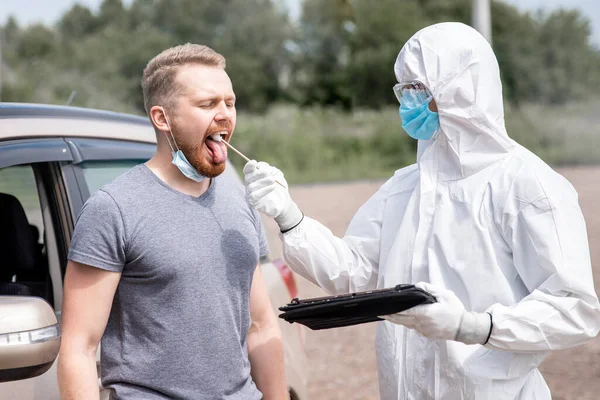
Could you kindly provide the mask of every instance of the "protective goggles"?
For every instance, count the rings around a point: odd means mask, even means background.
[[[414,107],[429,102],[434,98],[431,92],[422,82],[416,81],[409,82],[399,83],[393,86],[394,93],[400,103],[406,107]]]

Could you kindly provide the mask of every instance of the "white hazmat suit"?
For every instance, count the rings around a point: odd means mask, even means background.
[[[413,330],[386,321],[379,323],[376,340],[380,394],[383,400],[404,399],[551,399],[549,390],[537,367],[549,351],[574,346],[596,336],[600,327],[600,309],[593,283],[586,228],[576,192],[569,182],[529,151],[510,139],[505,131],[501,82],[497,61],[489,44],[477,31],[460,23],[441,23],[420,30],[405,44],[394,65],[398,82],[421,81],[431,90],[439,111],[440,133],[433,141],[419,141],[417,163],[397,171],[355,215],[343,239],[337,238],[325,226],[307,217],[282,236],[284,256],[293,270],[333,294],[392,287],[401,283],[428,282],[454,292],[468,311],[492,314],[493,328],[487,345],[467,345],[456,341],[427,339]],[[269,192],[247,188],[251,202],[263,212],[278,201],[281,205],[265,211],[288,229],[299,216],[285,189],[275,187]],[[247,177],[256,170],[254,164],[246,166]]]

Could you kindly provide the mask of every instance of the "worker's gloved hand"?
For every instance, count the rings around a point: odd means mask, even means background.
[[[437,299],[436,303],[417,306],[399,313],[379,317],[417,331],[423,336],[433,339],[453,340],[468,344],[485,344],[489,338],[492,326],[491,315],[487,313],[468,312],[458,297],[451,291],[428,283],[420,282],[416,286],[432,294]]]
[[[245,165],[243,170],[245,178],[246,190],[250,204],[259,211],[270,217],[274,218],[280,227],[281,231],[285,232],[291,229],[300,223],[303,218],[303,213],[293,201],[290,196],[287,183],[282,172],[278,169],[264,162],[259,162],[252,160]]]

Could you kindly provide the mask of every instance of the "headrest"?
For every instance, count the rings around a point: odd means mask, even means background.
[[[6,283],[0,283],[0,294],[4,295],[17,296],[32,296],[36,295],[32,289],[27,286],[22,284],[5,282]]]

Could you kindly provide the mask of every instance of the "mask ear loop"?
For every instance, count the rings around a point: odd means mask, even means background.
[[[177,144],[174,138],[174,136],[172,132],[168,118],[164,109],[165,108],[161,108],[169,129],[170,134],[173,141],[173,144],[177,147],[177,151],[179,151],[178,145]],[[168,136],[165,131],[165,135],[167,136],[167,141],[172,151],[172,152],[176,152],[173,146],[170,141]]]

